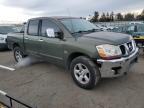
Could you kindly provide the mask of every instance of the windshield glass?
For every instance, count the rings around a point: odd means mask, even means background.
[[[12,26],[0,26],[0,34],[6,34],[12,32],[16,32],[16,29]]]
[[[71,33],[77,33],[91,31],[98,30],[100,29],[93,24],[88,21],[87,21],[83,19],[74,18],[72,19],[61,19],[61,21]]]

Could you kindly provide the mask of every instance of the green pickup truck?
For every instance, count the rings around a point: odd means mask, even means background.
[[[138,49],[136,46],[135,42],[131,36],[126,34],[117,33],[111,32],[103,32],[98,29],[95,25],[83,19],[72,17],[41,17],[39,18],[34,18],[29,20],[26,24],[23,30],[19,33],[12,33],[8,34],[8,40],[7,38],[8,47],[14,51],[14,57],[17,62],[21,61],[24,57],[29,56],[34,56],[47,61],[54,64],[60,65],[64,67],[70,71],[73,79],[76,84],[82,88],[87,89],[92,89],[97,85],[101,78],[108,77],[117,77],[123,75],[128,72],[131,65],[137,61],[138,55]]]

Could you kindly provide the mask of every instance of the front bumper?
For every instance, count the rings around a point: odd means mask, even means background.
[[[124,57],[119,59],[111,60],[107,60],[99,59],[97,60],[98,64],[102,65],[101,66],[100,69],[101,77],[117,77],[123,75],[125,73],[127,73],[132,65],[133,64],[137,61],[138,57],[138,48],[136,48],[135,52],[128,57]]]

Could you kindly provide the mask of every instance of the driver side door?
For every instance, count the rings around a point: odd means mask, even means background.
[[[40,46],[41,44],[41,48],[39,54],[49,61],[55,63],[59,63],[57,64],[63,63],[63,54],[64,56],[63,52],[64,53],[63,47],[64,41],[58,38],[56,33],[60,31],[60,29],[52,20],[48,19],[42,19],[41,22],[41,32],[40,37],[39,37],[41,41]],[[48,36],[47,34],[47,30],[49,29],[54,30],[54,36]]]

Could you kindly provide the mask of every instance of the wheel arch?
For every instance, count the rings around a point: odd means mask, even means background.
[[[13,48],[14,49],[15,47],[19,47],[21,46],[17,43],[13,43],[12,49]]]
[[[71,54],[68,56],[68,58],[66,62],[66,67],[69,71],[70,67],[70,65],[73,59],[74,60],[76,57],[83,56],[90,58],[90,56],[86,54],[79,52],[75,52]]]

